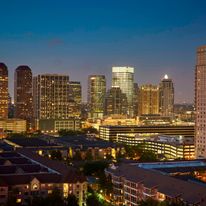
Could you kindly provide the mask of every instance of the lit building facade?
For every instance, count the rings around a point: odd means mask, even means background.
[[[72,117],[80,117],[81,113],[82,94],[82,92],[81,83],[76,81],[70,81],[69,84],[69,115]]]
[[[26,120],[19,119],[15,119],[11,118],[13,119],[0,119],[0,129],[4,129],[2,130],[9,133],[20,133],[25,132],[27,131],[27,127]]]
[[[33,78],[33,93],[34,111],[34,115],[36,119],[67,119],[69,116],[68,100],[69,88],[69,76],[67,75],[49,74],[42,74],[44,75],[39,75]]]
[[[126,94],[122,93],[121,89],[118,87],[111,87],[113,88],[109,89],[106,95],[105,100],[105,114],[106,116],[117,115],[127,115],[127,106],[128,106]]]
[[[104,101],[106,93],[106,79],[104,75],[90,75],[88,79],[88,101],[90,113],[89,111],[89,117],[93,119],[103,118],[104,110]]]
[[[81,122],[79,118],[75,118],[71,117],[72,118],[64,119],[40,119],[38,122],[38,129],[42,131],[42,133],[55,134],[59,131],[62,130],[70,130],[79,131],[81,128]]]
[[[139,109],[139,115],[158,115],[159,113],[159,87],[155,85],[147,84],[146,85],[142,85],[140,88],[139,99],[139,106],[138,111]]]
[[[129,135],[140,134],[158,134],[177,135],[182,135],[186,137],[193,137],[194,135],[194,126],[187,126],[181,125],[183,126],[162,125],[145,126],[131,125],[120,125],[116,126],[106,125],[101,125],[99,128],[99,138],[102,139],[109,141],[109,140],[114,141],[116,141],[118,133],[119,134],[125,134]]]
[[[8,118],[8,95],[9,97],[8,90],[8,70],[7,66],[3,63],[0,63],[0,118]]]
[[[69,123],[71,118],[69,112],[69,76],[67,75],[51,74],[45,74],[43,75],[39,75],[33,78],[33,99],[34,111],[35,123],[36,129],[39,129],[43,127],[39,124],[44,120],[49,123],[48,127],[50,127],[50,125],[49,120],[53,120],[55,122],[61,120],[68,120],[68,125]],[[54,126],[52,130],[56,130]]]
[[[154,135],[149,135],[149,136],[144,134],[140,135],[138,134],[134,135],[130,135],[118,134],[117,137],[117,143],[126,144],[132,146],[136,146],[140,145],[143,150],[146,151],[151,151],[160,156],[164,159],[172,160],[177,159],[183,159],[190,160],[195,159],[195,150],[194,141],[193,137],[188,137],[186,138],[182,136],[157,135],[153,136]]]
[[[134,68],[132,67],[112,67],[112,86],[116,87],[117,85],[122,91],[122,92],[126,94],[128,105],[128,110],[127,112],[130,117],[133,117],[134,115],[133,103],[134,87]]]
[[[33,117],[33,111],[32,92],[32,72],[30,68],[28,66],[22,65],[23,66],[19,66],[15,71],[14,88],[14,94],[15,114],[15,118],[18,118],[27,120],[28,128],[32,127],[31,126],[32,121]]]
[[[174,86],[172,80],[173,79],[168,78],[168,75],[165,75],[161,82],[159,86],[160,99],[159,100],[160,108],[159,106],[160,111],[160,115],[162,116],[166,116],[173,117],[174,111]]]
[[[202,46],[197,49],[197,61],[195,73],[195,99],[196,115],[196,119],[195,124],[196,122],[195,131],[195,139],[196,153],[196,157],[202,157],[206,158],[206,123],[205,125],[206,119],[206,46]]]

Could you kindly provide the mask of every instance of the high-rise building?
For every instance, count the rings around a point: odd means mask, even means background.
[[[14,111],[15,109],[14,102],[12,102],[12,98],[10,94],[9,93],[8,100],[8,118],[14,118]]]
[[[134,83],[134,89],[133,100],[133,104],[134,116],[137,116],[138,114],[138,110],[139,96],[139,87],[137,83]]]
[[[202,46],[197,49],[197,58],[195,74],[195,101],[196,115],[196,119],[195,124],[196,122],[195,131],[195,142],[196,156],[197,158],[202,157],[206,158],[206,45]]]
[[[159,90],[158,86],[149,84],[145,84],[147,85],[143,85],[140,87],[139,106],[139,115],[155,115],[159,114]]]
[[[162,116],[166,116],[173,117],[174,109],[174,88],[173,84],[172,79],[168,78],[168,74],[167,76],[166,74],[160,83],[159,87],[160,97],[159,104],[160,102],[160,115]]]
[[[8,95],[9,97],[8,90],[8,71],[7,67],[4,63],[0,63],[0,119],[4,118],[8,118]]]
[[[14,78],[14,97],[15,113],[15,117],[18,118],[22,119],[27,120],[27,128],[30,128],[33,118],[33,113],[32,94],[32,73],[31,69],[27,66],[25,65],[23,65],[16,68]]]
[[[88,79],[88,101],[90,113],[89,111],[89,117],[94,119],[103,118],[104,108],[104,102],[106,91],[106,79],[104,75],[90,75]]]
[[[82,94],[82,92],[81,83],[76,81],[70,81],[69,84],[69,115],[72,117],[80,117],[81,113]]]
[[[104,114],[107,116],[114,115],[127,115],[127,99],[126,94],[122,93],[121,89],[118,87],[112,87],[112,88],[108,90],[105,99],[105,110]]]
[[[42,119],[67,119],[69,116],[68,95],[69,93],[69,76],[67,75],[51,74],[43,74],[37,76],[33,78],[33,95],[34,115],[35,119],[39,120]]]
[[[112,67],[112,86],[119,86],[123,93],[125,93],[127,97],[128,105],[128,110],[127,112],[130,117],[134,116],[133,103],[134,84],[134,68],[132,67]]]

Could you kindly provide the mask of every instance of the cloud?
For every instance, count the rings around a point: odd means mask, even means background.
[[[64,41],[62,39],[58,38],[52,38],[54,39],[50,39],[48,42],[48,46],[51,48],[59,46],[64,44]]]

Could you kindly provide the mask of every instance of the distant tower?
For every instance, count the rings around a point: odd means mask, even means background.
[[[8,95],[9,97],[8,90],[8,71],[7,67],[4,63],[0,63],[0,119],[3,118],[8,118]]]
[[[131,117],[135,116],[134,115],[133,103],[134,87],[134,68],[132,67],[112,67],[112,86],[119,86],[122,92],[126,94],[128,103],[128,115]]]
[[[81,83],[76,81],[70,81],[69,84],[69,115],[72,117],[80,117],[81,113],[82,94],[82,92]]]
[[[106,95],[105,100],[105,115],[109,116],[112,115],[127,115],[127,108],[128,104],[127,103],[127,99],[126,94],[122,93],[121,89],[118,87],[111,87],[113,88],[109,89]]]
[[[195,101],[196,115],[196,119],[195,124],[196,122],[195,129],[195,140],[196,158],[202,157],[206,158],[206,45],[202,46],[197,49],[197,61],[195,73]]]
[[[147,85],[141,85],[139,93],[140,91],[139,98],[140,96],[139,103],[139,115],[155,115],[159,114],[159,90],[158,86],[149,84],[145,84]]]
[[[133,99],[133,103],[134,115],[135,117],[138,116],[138,111],[139,97],[139,87],[137,83],[134,83],[134,90]]]
[[[106,79],[104,75],[90,75],[88,79],[88,102],[90,109],[90,118],[96,119],[101,118],[103,118],[104,108],[104,100],[106,92]]]
[[[18,118],[27,120],[27,127],[30,129],[33,118],[33,113],[32,94],[32,73],[31,69],[27,66],[25,65],[24,65],[17,67],[17,69],[15,70],[14,83],[14,97],[15,113],[15,117]]]
[[[160,83],[159,87],[160,97],[159,104],[160,102],[160,115],[163,116],[173,117],[174,109],[174,88],[172,80],[168,78],[168,74],[167,76],[166,74]]]

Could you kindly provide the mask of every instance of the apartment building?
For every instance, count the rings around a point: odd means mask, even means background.
[[[106,170],[106,175],[110,177],[112,181],[113,185],[113,198],[116,206],[117,205],[137,206],[140,201],[150,199],[150,198],[161,202],[162,201],[166,200],[172,203],[184,202],[182,204],[193,206],[193,205],[200,206],[206,206],[206,186],[190,181],[185,181],[159,172],[154,170],[150,164],[147,169],[137,165],[123,164],[115,168],[114,166]],[[178,167],[175,162],[173,166]],[[160,167],[159,164],[158,162],[158,167]],[[194,166],[196,164],[193,162]],[[186,165],[188,164],[184,162]]]
[[[86,205],[86,201],[87,183],[86,178],[81,174],[80,174],[72,168],[65,165],[57,161],[53,161],[33,153],[29,150],[23,149],[18,149],[17,152],[6,152],[0,153],[0,203],[6,203],[11,192],[14,199],[15,198],[17,203],[20,203],[26,205],[28,204],[28,200],[32,200],[32,199],[37,196],[45,197],[53,192],[56,188],[61,192],[62,196],[66,198],[69,194],[74,194],[77,198],[80,206]]]

